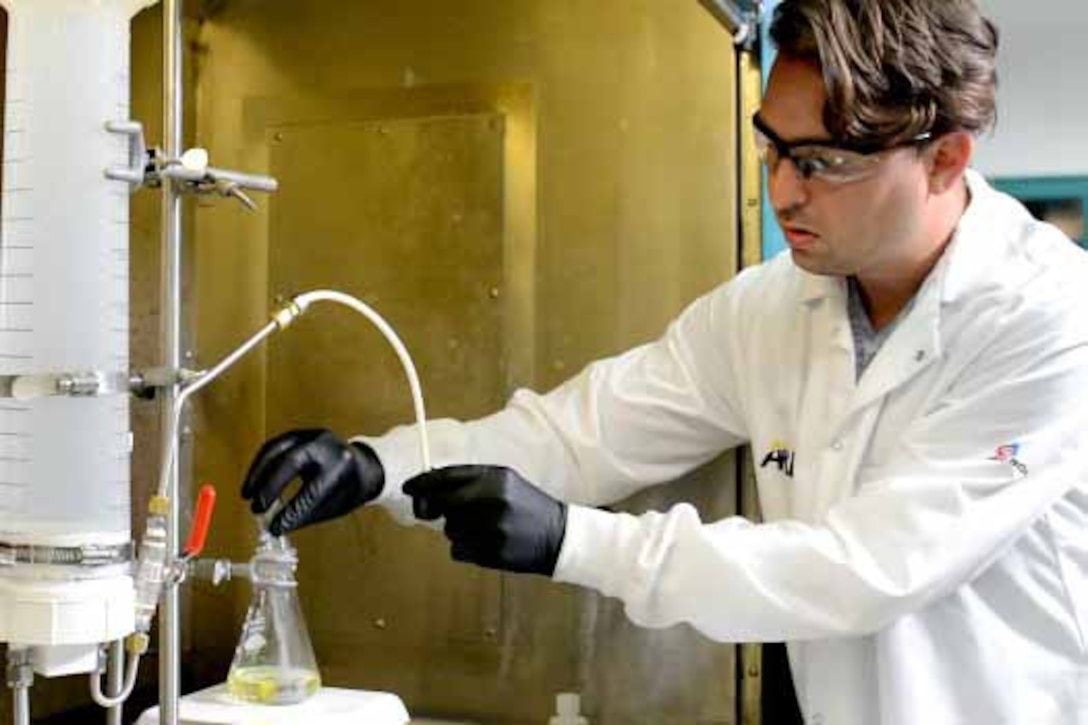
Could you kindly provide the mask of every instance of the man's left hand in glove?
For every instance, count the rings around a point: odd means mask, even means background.
[[[407,481],[402,490],[412,497],[415,517],[424,520],[445,519],[445,533],[451,544],[451,556],[458,561],[474,563],[484,567],[520,573],[553,574],[565,533],[567,506],[534,486],[511,469],[492,466],[454,466],[430,471]]]

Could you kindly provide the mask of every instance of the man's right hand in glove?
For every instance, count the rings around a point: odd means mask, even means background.
[[[278,536],[311,524],[339,517],[378,497],[384,485],[384,470],[373,449],[359,442],[346,442],[330,431],[322,429],[291,430],[267,441],[261,448],[249,469],[242,490],[242,497],[250,501],[253,512],[260,515],[266,512],[295,478],[301,479],[299,491],[269,523],[269,532]]]

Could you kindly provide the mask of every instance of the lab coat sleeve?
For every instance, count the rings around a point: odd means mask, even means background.
[[[723,288],[695,302],[657,341],[595,364],[545,396],[521,389],[500,413],[472,422],[444,420],[428,422],[433,465],[487,464],[508,466],[559,499],[594,506],[616,501],[648,485],[669,481],[747,439],[732,377],[721,350],[730,343],[730,289]],[[374,447],[386,471],[386,484],[379,502],[404,523],[412,523],[410,502],[400,489],[405,480],[420,472],[420,455],[415,426],[399,428],[380,438],[357,438]]]
[[[856,495],[835,505],[817,522],[780,521],[757,526],[737,517],[705,524],[690,505],[636,517],[572,506],[556,579],[585,586],[622,600],[632,621],[651,627],[686,622],[719,641],[769,641],[813,639],[870,634],[950,593],[978,575],[1064,495],[1086,486],[1084,437],[1088,427],[1088,346],[1082,323],[1027,316],[1002,329],[907,428],[891,456],[861,473]],[[1070,302],[1054,301],[1069,310]]]

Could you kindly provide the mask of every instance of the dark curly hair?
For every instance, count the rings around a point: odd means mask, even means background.
[[[963,130],[978,134],[993,125],[996,114],[996,58],[999,32],[980,12],[974,0],[785,0],[776,8],[770,33],[780,53],[817,62],[821,69],[828,98],[823,122],[839,142],[862,148],[884,148],[928,132],[936,135]]]

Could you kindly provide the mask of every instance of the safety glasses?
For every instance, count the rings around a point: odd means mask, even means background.
[[[784,158],[790,160],[802,178],[824,181],[833,184],[845,184],[863,180],[874,174],[884,154],[895,149],[924,143],[932,139],[932,132],[923,133],[907,141],[877,149],[862,149],[830,144],[826,141],[805,139],[787,142],[765,124],[758,112],[752,118],[759,155],[772,174]]]

